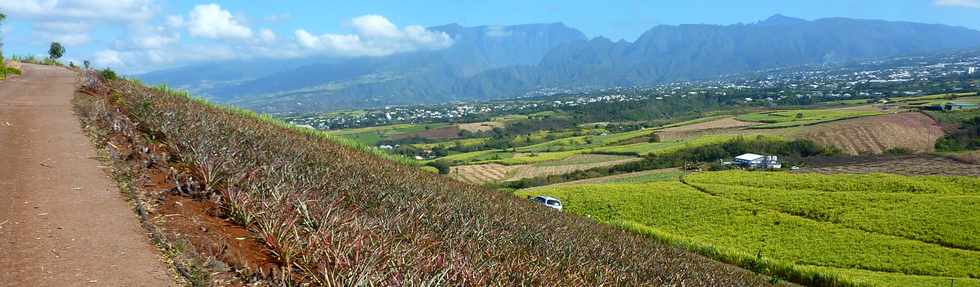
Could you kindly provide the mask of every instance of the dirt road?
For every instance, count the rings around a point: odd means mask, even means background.
[[[72,112],[70,101],[75,91],[75,74],[67,69],[46,66],[24,65],[24,76],[0,82],[0,286],[172,286],[170,274],[121,193],[100,167],[100,162],[94,159],[95,152]]]

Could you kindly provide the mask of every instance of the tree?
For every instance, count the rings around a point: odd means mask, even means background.
[[[439,174],[449,174],[451,170],[450,166],[447,162],[443,161],[436,161],[426,164],[429,166],[433,167],[437,169]]]
[[[55,60],[61,58],[65,52],[65,49],[60,43],[56,42],[52,42],[49,49],[49,58],[53,60]]]
[[[4,42],[0,41],[0,70],[2,70],[2,78],[6,79],[7,75],[7,71],[5,63],[5,60],[2,53],[3,43]],[[0,25],[5,20],[6,16],[5,14],[1,13],[0,14]]]

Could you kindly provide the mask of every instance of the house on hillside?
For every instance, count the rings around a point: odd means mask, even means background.
[[[944,105],[943,106],[943,110],[946,111],[971,110],[978,109],[978,105],[977,104],[958,102],[948,102]]]
[[[732,163],[736,165],[744,168],[759,169],[776,169],[781,168],[781,164],[778,160],[778,156],[768,156],[750,153],[745,154],[735,157]]]

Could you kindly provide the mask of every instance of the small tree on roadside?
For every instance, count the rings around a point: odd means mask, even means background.
[[[88,60],[84,60],[83,63],[83,65],[86,70],[89,69],[90,69],[90,61]]]
[[[4,80],[7,76],[7,71],[4,57],[3,56],[3,50],[2,52],[3,44],[2,39],[0,39],[0,75],[1,73]],[[2,25],[2,22],[6,19],[6,15],[2,13],[0,13],[0,25]]]
[[[52,60],[56,60],[62,57],[65,52],[65,48],[58,42],[52,42],[49,49],[49,58]]]

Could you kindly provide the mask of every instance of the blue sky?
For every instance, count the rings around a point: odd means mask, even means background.
[[[590,37],[600,36],[631,41],[654,25],[695,23],[716,24],[752,23],[777,13],[811,20],[826,17],[843,17],[937,23],[980,29],[980,0],[939,0],[867,1],[849,0],[793,1],[760,0],[756,1],[522,1],[513,0],[349,1],[185,1],[128,0],[0,0],[0,10],[9,16],[1,28],[5,54],[44,54],[50,41],[60,41],[67,47],[66,60],[78,62],[86,58],[98,66],[108,66],[131,73],[212,60],[251,58],[282,58],[318,55],[345,56],[380,56],[419,50],[444,48],[452,45],[452,39],[423,28],[452,22],[467,26],[560,22],[583,31]]]

